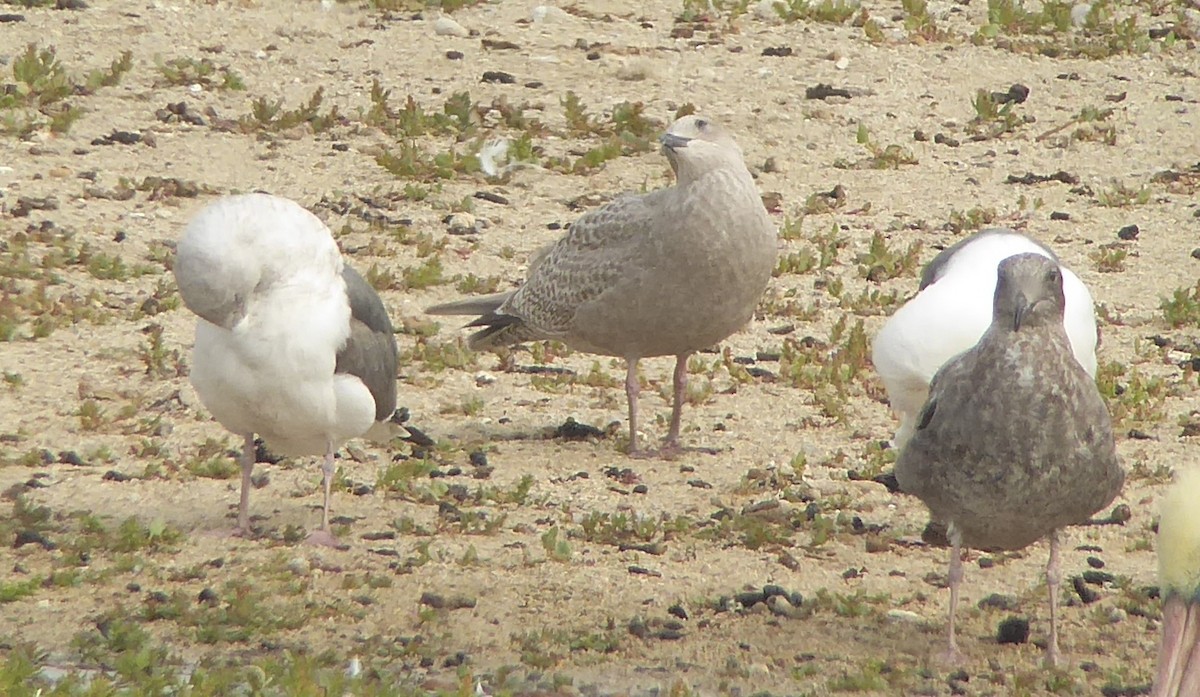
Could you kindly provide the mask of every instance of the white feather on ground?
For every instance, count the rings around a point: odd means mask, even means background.
[[[1025,235],[1002,227],[981,231],[943,251],[927,266],[923,274],[919,293],[892,315],[877,334],[872,345],[872,361],[885,386],[891,406],[900,421],[895,438],[895,446],[901,449],[911,436],[918,415],[928,395],[929,384],[936,372],[951,358],[973,347],[991,324],[997,267],[1002,260],[1017,254],[1032,252],[1058,261],[1052,251]],[[1093,378],[1097,367],[1096,352],[1098,337],[1092,296],[1078,276],[1060,264],[1066,301],[1064,324],[1075,358]]]
[[[383,439],[392,433],[390,418],[395,409],[397,349],[389,318],[377,293],[344,261],[326,225],[294,201],[264,194],[223,197],[202,210],[189,223],[177,247],[174,272],[184,303],[198,318],[190,379],[204,405],[224,427],[243,438],[241,494],[238,517],[238,533],[249,533],[248,498],[255,457],[254,434],[262,436],[271,450],[288,456],[323,455],[324,503],[321,530],[309,538],[315,543],[336,544],[329,530],[329,498],[336,450],[348,439],[365,435]]]

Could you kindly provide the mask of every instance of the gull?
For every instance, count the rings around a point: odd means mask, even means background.
[[[250,534],[249,495],[255,459],[254,434],[260,434],[272,451],[291,456],[323,455],[323,510],[320,530],[309,536],[309,543],[338,546],[328,526],[335,451],[348,439],[363,436],[385,442],[395,431],[391,418],[396,406],[397,350],[392,325],[381,299],[365,280],[344,261],[328,228],[313,214],[289,199],[257,193],[223,197],[204,208],[190,220],[177,246],[174,273],[184,304],[198,317],[190,379],[204,405],[224,428],[242,437],[241,488],[236,535]]]
[[[884,384],[892,407],[900,421],[895,437],[895,446],[901,450],[912,434],[916,418],[927,397],[930,380],[945,362],[975,345],[990,325],[997,266],[1003,259],[1022,253],[1035,253],[1059,262],[1051,250],[1024,235],[1006,228],[993,228],[981,231],[943,250],[924,269],[917,294],[889,318],[873,340],[872,361]],[[1065,297],[1064,324],[1074,355],[1082,367],[1094,377],[1097,365],[1096,354],[1098,335],[1092,298],[1087,288],[1073,272],[1060,264]]]
[[[742,328],[752,316],[776,263],[777,235],[738,145],[724,128],[705,116],[691,115],[676,120],[659,140],[676,177],[676,185],[639,195],[627,194],[579,218],[562,238],[533,256],[525,283],[514,291],[433,306],[426,311],[436,315],[480,315],[466,326],[483,327],[468,338],[470,348],[480,350],[502,347],[532,340],[555,339],[579,351],[625,358],[627,365],[625,385],[629,412],[629,455],[645,456],[638,443],[638,361],[649,356],[674,356],[673,405],[668,433],[658,454],[668,456],[678,451],[682,409],[686,396],[688,358],[696,351],[716,344]]]
[[[976,346],[945,364],[935,375],[912,436],[898,457],[895,472],[901,490],[923,500],[936,520],[947,521],[952,545],[949,575],[950,601],[946,658],[955,663],[962,658],[955,639],[955,612],[962,575],[961,546],[989,549],[1021,549],[1049,535],[1050,553],[1046,574],[1050,598],[1050,631],[1046,660],[1058,666],[1058,593],[1061,582],[1059,529],[1083,522],[1118,496],[1125,477],[1116,454],[1110,415],[1093,379],[1074,356],[1063,322],[1064,304],[1063,271],[1055,261],[1039,253],[1024,253],[1004,259],[998,266],[991,324]]]
[[[1200,468],[1192,467],[1179,473],[1174,484],[1161,501],[1157,550],[1159,566],[1159,577],[1163,602],[1163,633],[1159,655],[1158,670],[1151,697],[1192,697],[1200,694]]]

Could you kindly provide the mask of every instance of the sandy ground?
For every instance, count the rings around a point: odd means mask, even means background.
[[[132,67],[117,84],[67,98],[84,112],[67,132],[0,136],[0,230],[4,252],[3,311],[13,339],[0,345],[0,482],[15,513],[17,500],[49,507],[49,521],[1,517],[0,582],[34,588],[0,607],[0,655],[34,641],[46,667],[110,666],[111,655],[87,649],[114,616],[142,624],[174,663],[242,664],[306,652],[337,671],[356,656],[368,672],[434,688],[479,680],[490,690],[514,674],[541,690],[651,691],[989,695],[1134,694],[1150,680],[1158,629],[1152,523],[1170,470],[1196,461],[1197,373],[1183,368],[1198,353],[1195,321],[1171,328],[1159,307],[1163,298],[1198,281],[1196,173],[1165,181],[1154,174],[1200,164],[1200,53],[1188,43],[1099,59],[1043,56],[965,41],[986,16],[979,0],[930,8],[949,40],[909,40],[898,4],[870,8],[885,36],[873,43],[852,23],[774,22],[750,14],[698,24],[689,38],[678,3],[587,3],[531,17],[532,3],[490,2],[452,14],[471,37],[436,34],[437,11],[381,13],[354,3],[96,1],[81,11],[0,7],[25,19],[0,25],[4,82],[27,42],[49,46],[77,80],[131,50]],[[869,365],[841,391],[792,385],[771,355],[809,336],[836,349],[835,325],[862,321],[868,336],[916,285],[915,264],[889,280],[868,279],[860,267],[876,232],[897,252],[919,243],[920,264],[964,233],[948,223],[975,209],[1050,244],[1092,289],[1102,317],[1101,363],[1119,362],[1119,450],[1129,469],[1127,523],[1068,530],[1068,577],[1105,564],[1087,604],[1065,587],[1064,642],[1073,664],[1058,674],[1042,670],[1037,646],[1047,632],[1043,542],[1014,555],[970,554],[961,615],[965,671],[955,675],[929,661],[943,637],[946,550],[921,543],[922,504],[850,475],[888,468],[879,452],[895,425]],[[418,183],[385,172],[374,155],[407,142],[366,118],[376,80],[399,111],[407,98],[436,115],[453,93],[468,92],[479,122],[467,135],[430,134],[411,141],[422,153],[473,153],[486,138],[521,135],[499,112],[511,108],[545,125],[531,136],[541,158],[577,158],[602,139],[570,131],[561,101],[571,89],[600,123],[622,102],[640,103],[659,131],[689,102],[735,132],[763,191],[778,195],[777,221],[804,219],[780,253],[800,252],[835,226],[845,245],[829,268],[776,276],[753,323],[722,346],[762,371],[738,380],[714,354],[701,354],[696,402],[684,412],[686,443],[704,448],[673,461],[629,461],[616,437],[569,441],[545,436],[567,419],[624,432],[620,362],[562,351],[516,352],[511,371],[486,354],[444,367],[431,354],[458,355],[455,320],[432,325],[420,308],[462,295],[455,278],[472,274],[505,289],[520,281],[528,256],[599,197],[668,184],[669,168],[653,148],[582,174],[525,166],[498,180],[474,172]],[[410,445],[344,447],[335,510],[347,551],[315,550],[294,541],[319,521],[319,469],[308,460],[259,465],[270,480],[251,497],[259,539],[229,539],[237,480],[197,476],[197,464],[238,443],[208,417],[186,379],[194,318],[175,302],[168,252],[189,216],[220,193],[261,189],[296,199],[327,221],[353,265],[398,279],[381,293],[401,333],[400,401],[434,440],[435,479],[412,464]],[[1015,82],[1030,88],[1013,133],[971,140],[976,90],[1006,91]],[[332,127],[237,128],[258,97],[295,108],[321,87]],[[239,75],[245,90],[167,83],[159,66],[178,58],[206,59]],[[665,433],[671,361],[644,362],[646,437]],[[805,598],[793,616],[721,599],[774,583]],[[869,157],[855,136],[863,127],[875,145],[907,147],[918,162],[891,169],[837,167]],[[408,290],[401,279],[440,244],[444,283]],[[164,544],[125,545],[88,527],[113,529],[132,516]],[[1010,615],[1030,620],[1030,643],[997,644],[996,626]],[[1178,6],[1137,7],[1138,34],[1167,24]],[[802,212],[809,197],[841,185],[847,199],[835,210]],[[1062,172],[1075,183],[1006,184],[1008,176]],[[594,522],[639,520],[641,534],[594,532]],[[246,599],[273,621],[236,623],[234,605]],[[451,236],[446,216],[468,209],[476,232]],[[473,600],[461,610],[421,604],[426,593]],[[1125,251],[1122,271],[1100,271],[1102,249]],[[1113,110],[1101,123],[1069,124],[1084,107]],[[808,100],[804,91],[824,82],[851,96]],[[155,114],[183,100],[199,125]],[[58,546],[10,544],[33,526]],[[144,187],[146,177],[176,178],[200,190]],[[148,620],[165,598],[183,598],[177,616]],[[575,370],[576,381],[521,369],[543,364]],[[380,478],[406,466],[419,474],[388,490]],[[93,142],[117,130],[141,135],[134,144]],[[1008,596],[1007,609],[977,607],[990,594]],[[1121,187],[1144,200],[1105,206]],[[505,71],[514,82],[480,82],[485,71]]]

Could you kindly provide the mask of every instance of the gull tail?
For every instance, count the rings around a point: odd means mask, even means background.
[[[484,327],[479,331],[472,333],[468,338],[468,347],[475,351],[489,350],[513,345],[540,338],[539,334],[525,324],[523,320],[517,316],[496,312],[513,293],[512,291],[436,305],[427,308],[425,313],[433,315],[479,315],[466,327]]]

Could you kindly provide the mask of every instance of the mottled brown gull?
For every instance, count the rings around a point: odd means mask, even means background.
[[[677,449],[682,407],[686,398],[687,362],[692,353],[726,338],[747,324],[769,280],[776,258],[777,235],[738,145],[723,128],[708,118],[692,115],[677,120],[660,139],[677,180],[674,186],[638,195],[625,195],[577,219],[565,236],[535,256],[524,284],[516,291],[430,307],[429,314],[480,314],[469,326],[484,327],[470,336],[470,347],[481,350],[540,339],[557,339],[580,351],[626,358],[626,389],[629,412],[630,454],[645,454],[638,448],[638,361],[644,357],[675,356],[673,410],[662,454]]]
[[[924,269],[917,294],[889,318],[872,341],[872,361],[885,386],[891,406],[900,421],[894,440],[897,448],[903,448],[911,434],[917,417],[927,398],[929,382],[944,363],[975,345],[991,323],[997,264],[1005,258],[1022,253],[1036,253],[1059,261],[1050,249],[1023,234],[1004,228],[989,228],[970,236],[943,250]],[[1096,370],[1097,329],[1092,298],[1087,288],[1076,275],[1060,263],[1065,300],[1064,323],[1074,354],[1082,366],[1094,377]]]
[[[1151,697],[1194,697],[1200,694],[1200,469],[1194,465],[1176,474],[1176,481],[1161,501],[1157,549],[1163,609],[1162,634],[1157,674]]]
[[[391,418],[396,406],[397,349],[389,317],[379,296],[342,257],[326,225],[294,201],[264,194],[222,197],[193,216],[178,244],[174,272],[184,303],[198,318],[190,379],[204,405],[225,428],[243,437],[237,533],[249,533],[249,494],[255,459],[254,433],[261,435],[270,449],[284,455],[324,455],[322,528],[308,537],[311,543],[337,545],[328,525],[335,450],[348,439],[365,435],[383,441],[395,432]]]
[[[1083,523],[1117,496],[1125,478],[1117,458],[1109,414],[1092,378],[1074,357],[1063,323],[1064,299],[1062,270],[1053,260],[1033,252],[1006,258],[998,267],[991,325],[975,347],[946,363],[932,379],[929,398],[921,411],[912,437],[901,452],[894,472],[902,490],[923,499],[935,519],[948,522],[951,541],[948,659],[958,661],[954,619],[962,573],[961,546],[989,549],[1021,549],[1049,535],[1050,553],[1046,574],[1050,598],[1050,634],[1047,646],[1047,662],[1058,665],[1059,528]]]

